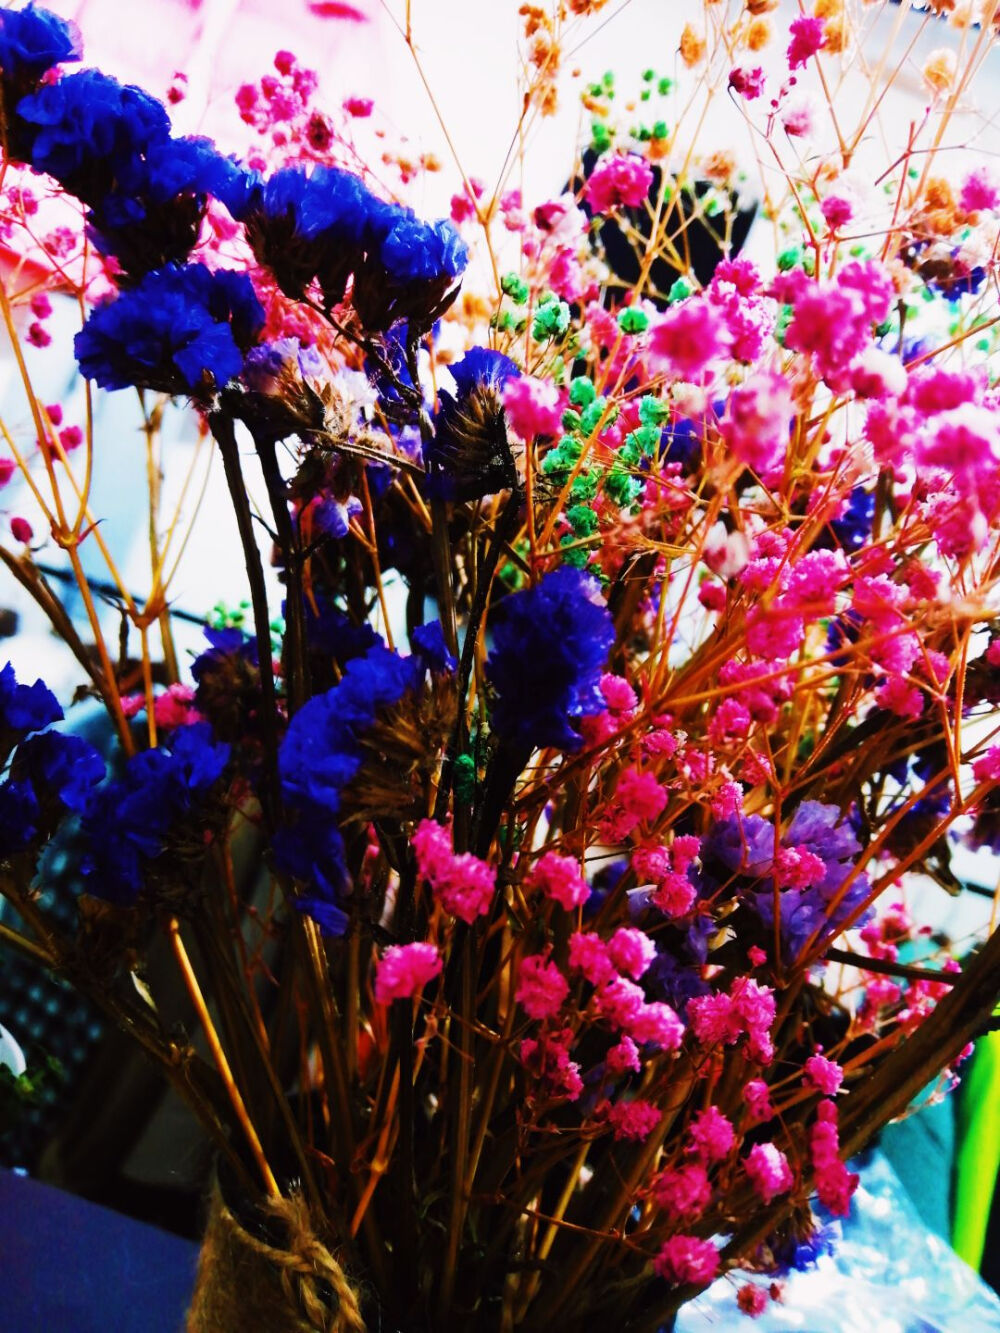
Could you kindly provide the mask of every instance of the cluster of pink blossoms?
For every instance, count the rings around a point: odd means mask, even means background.
[[[449,830],[429,819],[425,819],[418,825],[411,840],[416,857],[419,876],[429,882],[435,897],[445,910],[468,924],[489,910],[495,890],[495,871],[488,863],[470,853],[454,854]]]

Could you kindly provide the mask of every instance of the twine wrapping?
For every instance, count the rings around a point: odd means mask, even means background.
[[[288,1245],[279,1249],[247,1231],[224,1203],[217,1185],[213,1194],[186,1326],[188,1333],[249,1333],[256,1329],[272,1333],[365,1333],[358,1296],[342,1267],[312,1229],[307,1205],[301,1195],[269,1201],[268,1212],[284,1226]]]

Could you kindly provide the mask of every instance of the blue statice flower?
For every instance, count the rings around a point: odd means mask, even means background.
[[[245,225],[248,239],[258,260],[271,270],[280,288],[288,295],[300,299],[312,282],[317,280],[328,307],[342,301],[349,276],[360,259],[367,218],[374,199],[358,177],[339,168],[320,166],[310,171],[296,165],[277,171],[266,180],[253,174],[231,182],[221,197],[235,217]]]
[[[105,777],[105,762],[94,748],[80,737],[50,730],[30,736],[19,744],[12,758],[8,775],[0,785],[0,856],[8,856],[26,849],[37,836],[50,836],[66,813],[81,813],[94,787]]]
[[[261,696],[258,647],[256,639],[248,636],[239,628],[212,629],[205,627],[204,634],[210,646],[192,662],[191,672],[196,684],[195,703],[198,711],[210,721],[215,735],[221,739],[244,747],[259,740]]]
[[[2,82],[5,109],[9,121],[19,98],[36,86],[44,74],[56,64],[79,60],[82,53],[80,38],[75,26],[53,13],[31,3],[21,9],[0,9],[0,78]]]
[[[41,730],[62,719],[64,714],[54,695],[40,679],[30,685],[18,683],[12,664],[8,662],[0,671],[0,762],[7,756],[14,744],[30,733]]]
[[[435,620],[413,629],[410,635],[410,639],[413,651],[427,669],[434,673],[453,672],[457,666],[456,659],[446,646],[441,621]]]
[[[93,201],[88,215],[89,231],[99,252],[115,256],[122,271],[132,282],[146,272],[186,259],[197,241],[208,198],[224,191],[231,176],[240,170],[233,161],[221,155],[210,139],[197,137],[177,138],[165,137],[116,162],[114,187],[102,197]]]
[[[455,395],[441,389],[433,439],[428,445],[425,461],[429,470],[425,487],[429,496],[455,501],[473,500],[517,485],[517,473],[507,434],[501,390],[507,381],[520,375],[517,365],[502,353],[482,348],[472,348],[464,357],[449,368],[456,385]]]
[[[828,548],[833,545],[833,538],[848,554],[857,551],[870,539],[875,508],[874,494],[857,485],[852,489],[849,501],[842,515],[828,524],[832,540],[825,530],[814,543],[814,548]]]
[[[246,274],[220,270],[214,273],[201,264],[172,266],[147,274],[137,286],[94,310],[73,343],[81,373],[107,390],[138,386],[172,394],[188,394],[203,401],[242,371],[244,355],[264,322],[264,314]]]
[[[210,725],[199,723],[174,730],[165,746],[141,753],[130,759],[121,778],[106,783],[96,789],[85,803],[81,827],[84,845],[81,867],[89,894],[124,906],[133,903],[158,865],[165,868],[163,860],[172,839],[182,837],[186,829],[197,843],[201,837],[194,824],[203,814],[205,803],[229,760],[230,746],[214,742]]]
[[[87,70],[68,76],[22,99],[16,112],[30,141],[30,163],[37,171],[46,172],[84,202],[94,207],[112,191],[120,167],[142,157],[152,146],[169,139],[170,121],[162,104],[137,87],[122,84],[96,70]]]
[[[278,756],[284,798],[293,807],[315,806],[335,815],[339,809],[341,790],[361,768],[363,761],[362,737],[375,721],[379,709],[396,702],[409,690],[417,688],[423,673],[417,658],[402,658],[378,642],[363,656],[349,661],[341,681],[331,689],[307,702],[292,718]]]
[[[279,767],[288,824],[275,835],[272,844],[276,866],[310,888],[296,900],[296,906],[314,918],[326,933],[342,933],[347,921],[341,903],[347,879],[344,845],[337,824],[343,790],[361,771],[365,761],[364,738],[374,725],[379,712],[419,686],[425,671],[418,658],[401,658],[378,641],[362,656],[348,661],[342,679],[334,687],[310,700],[293,716],[279,751]]]
[[[33,786],[29,781],[10,778],[0,783],[0,860],[20,853],[29,847],[40,831],[41,811]]]
[[[235,386],[227,393],[225,407],[246,424],[257,442],[266,439],[276,441],[296,433],[305,440],[325,425],[326,410],[318,389],[327,380],[327,368],[315,348],[302,346],[296,338],[282,338],[252,347],[245,358],[241,386]]]
[[[94,747],[81,737],[52,730],[28,737],[18,748],[12,767],[19,777],[28,779],[40,800],[53,799],[70,812],[81,813],[92,789],[106,776],[106,763]]]
[[[866,874],[856,875],[836,907],[832,906],[863,848],[849,821],[841,816],[839,807],[809,800],[800,804],[777,847],[809,853],[822,861],[822,874],[806,887],[784,886],[779,891],[780,932],[788,959],[795,958],[813,935],[832,936],[868,895],[871,886]],[[775,832],[773,824],[762,817],[733,815],[713,826],[702,843],[699,887],[704,894],[731,882],[768,931],[773,930],[775,901],[774,884]]]
[[[365,239],[366,257],[355,273],[352,302],[364,326],[371,331],[385,331],[400,320],[407,320],[413,329],[428,329],[448,305],[468,261],[468,251],[451,222],[445,219],[430,223],[418,219],[411,210],[375,201],[369,210]]]
[[[577,750],[583,740],[570,724],[575,719],[600,712],[606,707],[599,683],[614,637],[613,621],[594,579],[573,568],[562,567],[545,575],[537,585],[504,598],[493,624],[493,649],[486,663],[486,676],[496,695],[490,718],[495,734],[520,746]]]
[[[306,639],[310,650],[321,657],[335,661],[341,670],[353,659],[364,656],[376,645],[383,645],[383,640],[368,622],[358,625],[349,616],[316,590],[313,595],[315,606],[307,598],[304,602]]]

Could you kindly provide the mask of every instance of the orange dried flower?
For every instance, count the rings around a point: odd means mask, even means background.
[[[772,29],[770,21],[762,17],[753,20],[747,28],[745,39],[748,49],[752,51],[758,51],[764,48],[771,41]]]
[[[752,15],[761,15],[772,11],[778,7],[779,0],[746,0],[746,7],[748,12]]]
[[[544,9],[539,6],[530,4],[523,4],[518,11],[525,20],[525,37],[529,39],[535,35],[539,30],[550,32],[552,27],[550,18]]]
[[[826,53],[840,53],[846,50],[849,44],[849,32],[847,22],[843,16],[828,18],[824,24],[824,39],[823,48]]]
[[[689,22],[684,28],[681,36],[679,48],[681,59],[690,68],[698,64],[704,57],[706,50],[706,39]]]
[[[955,52],[948,48],[940,48],[929,55],[921,71],[924,83],[933,93],[938,94],[946,92],[953,86],[957,71],[957,57]]]
[[[702,168],[706,177],[711,180],[723,183],[729,179],[736,171],[736,161],[733,155],[725,150],[716,150],[703,161]]]

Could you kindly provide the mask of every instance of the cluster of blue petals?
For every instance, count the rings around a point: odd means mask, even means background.
[[[818,882],[806,888],[784,887],[779,892],[780,930],[783,947],[789,960],[794,959],[813,936],[833,936],[870,893],[870,882],[865,874],[856,875],[836,906],[832,906],[862,850],[861,843],[837,806],[809,800],[800,804],[779,843],[783,848],[801,848],[820,858],[826,869]],[[702,843],[700,886],[705,893],[738,875],[739,892],[768,930],[773,930],[775,900],[773,877],[776,832],[772,823],[761,816],[733,815],[714,825]]]
[[[0,761],[9,760],[0,789],[0,857],[10,856],[28,848],[36,838],[52,831],[65,811],[80,812],[92,788],[105,776],[105,764],[93,747],[80,738],[45,729],[62,719],[63,713],[54,696],[40,680],[30,685],[19,684],[10,663],[0,671]]]
[[[478,347],[472,349],[449,368],[456,387],[454,394],[444,389],[439,391],[434,436],[426,449],[426,461],[429,466],[426,489],[428,496],[450,500],[467,500],[479,498],[516,485],[516,470],[507,437],[505,419],[500,394],[507,381],[520,376],[520,370],[510,358],[499,352]]]
[[[137,286],[94,310],[74,341],[75,353],[82,373],[105,389],[139,386],[174,394],[200,395],[220,387],[241,373],[244,355],[264,324],[264,314],[247,275],[227,270],[211,271],[201,264],[183,266],[172,265],[146,275]]]
[[[196,242],[208,195],[220,195],[241,172],[234,162],[222,156],[208,138],[172,138],[169,116],[160,102],[135,86],[124,85],[96,70],[85,70],[63,78],[21,98],[16,107],[15,146],[36,170],[46,172],[88,205],[91,235],[101,252],[115,256],[131,281],[164,263],[185,259]]]
[[[54,13],[29,4],[23,9],[0,9],[0,68],[5,90],[24,88],[36,83],[56,64],[78,60],[82,53],[79,36],[74,26]]]
[[[351,656],[337,685],[307,702],[292,718],[279,752],[279,769],[288,824],[275,835],[272,845],[277,866],[298,880],[310,884],[314,891],[297,899],[296,906],[315,919],[326,934],[342,934],[348,921],[340,904],[347,880],[343,842],[336,824],[343,790],[360,771],[364,762],[363,740],[382,710],[419,688],[427,670],[453,670],[454,658],[446,651],[439,623],[416,632],[413,657],[402,658],[378,640],[359,656]]]
[[[519,746],[556,748],[569,751],[579,749],[583,740],[570,724],[572,720],[603,711],[605,704],[599,682],[615,636],[612,619],[594,577],[564,566],[544,576],[534,587],[509,595],[497,609],[493,633],[493,649],[486,663],[486,676],[496,695],[490,717],[494,733]]]
[[[8,662],[0,672],[0,759],[7,755],[12,745],[29,733],[40,730],[63,718],[63,712],[54,695],[41,680],[36,680],[33,685],[18,683],[12,663]]]
[[[131,757],[121,778],[107,782],[93,792],[84,805],[82,823],[84,846],[81,868],[89,894],[124,906],[134,902],[146,882],[151,865],[164,854],[170,837],[181,832],[186,824],[195,835],[205,802],[229,760],[230,746],[214,741],[209,724],[200,723],[176,729],[164,745]]]
[[[355,275],[354,304],[366,328],[382,331],[402,319],[430,320],[437,304],[466,268],[467,250],[450,221],[425,222],[404,206],[387,203],[371,193],[359,178],[338,168],[319,166],[310,170],[295,166],[281,169],[266,179],[253,172],[229,179],[219,197],[237,220],[243,222],[258,258],[272,270],[279,285],[289,296],[301,297],[312,281],[317,281],[329,306],[343,299],[350,276]]]

